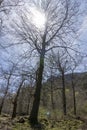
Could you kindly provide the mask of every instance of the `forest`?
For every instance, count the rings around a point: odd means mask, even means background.
[[[0,0],[0,64],[0,130],[87,130],[87,50],[87,14],[87,0],[23,0]]]

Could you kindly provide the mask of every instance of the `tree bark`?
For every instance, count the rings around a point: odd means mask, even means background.
[[[67,114],[66,109],[66,99],[65,86],[65,79],[64,72],[62,72],[62,88],[63,86],[62,90],[63,102],[63,112],[65,116]]]
[[[75,87],[73,79],[73,72],[72,74],[72,84],[73,96],[73,103],[74,111],[74,115],[76,115],[76,100],[75,91]]]
[[[53,111],[55,107],[54,104],[54,99],[53,96],[54,98],[53,91],[53,82],[52,71],[51,73],[51,101],[52,109]]]
[[[8,92],[10,79],[11,78],[11,74],[8,79],[7,85],[6,88],[4,95],[4,97],[2,99],[0,106],[0,116],[1,114],[4,103],[6,97]]]
[[[0,116],[1,114],[4,103],[6,95],[5,95],[2,100],[1,104],[0,105]]]
[[[29,94],[28,101],[27,110],[27,114],[28,116],[30,112],[30,108],[31,98]]]
[[[4,96],[0,105],[0,116],[2,111],[2,110],[4,103],[5,99],[7,94],[8,88],[7,88]]]
[[[34,95],[34,100],[32,108],[30,115],[29,120],[31,124],[31,125],[38,124],[38,114],[40,102],[41,91],[42,85],[42,79],[44,67],[44,55],[41,55],[40,57],[40,61],[37,73],[36,86],[36,87]]]
[[[25,80],[23,80],[20,85],[17,91],[17,93],[14,100],[13,105],[13,106],[12,119],[16,117],[17,104],[18,99],[22,85],[24,81]]]

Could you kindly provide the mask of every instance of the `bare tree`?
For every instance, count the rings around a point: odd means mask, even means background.
[[[31,1],[29,6],[34,7],[45,15],[46,19],[46,20],[42,29],[42,27],[39,28],[30,18],[34,18],[33,17],[31,9],[29,11],[29,8],[24,10],[25,11],[24,13],[22,9],[22,14],[20,18],[20,22],[14,22],[16,23],[15,28],[16,32],[19,42],[16,43],[21,44],[25,43],[24,44],[28,45],[29,49],[30,50],[36,53],[38,53],[37,54],[39,58],[39,63],[37,71],[37,75],[36,88],[34,96],[34,100],[33,105],[30,116],[30,120],[31,124],[35,124],[38,123],[38,114],[40,102],[40,98],[42,86],[43,73],[44,69],[44,63],[46,54],[52,49],[54,49],[58,47],[59,49],[62,48],[69,49],[73,50],[73,49],[69,41],[71,39],[73,39],[74,34],[76,34],[77,29],[75,25],[76,25],[76,20],[78,16],[79,8],[79,2],[74,0],[57,0],[59,1],[53,0],[49,0],[47,1],[41,1],[41,3],[39,4],[33,1],[32,2]],[[15,34],[15,31],[14,32]]]
[[[49,59],[51,58],[50,62],[51,60],[50,64],[51,62],[51,66],[53,63],[53,68],[57,69],[60,75],[61,75],[62,83],[62,94],[63,108],[63,112],[65,116],[67,114],[66,107],[66,100],[65,85],[65,73],[70,70],[70,66],[68,65],[68,61],[70,58],[66,52],[66,49],[65,52],[63,48],[63,50],[61,49],[60,51],[56,52],[56,55],[52,50],[52,54]]]
[[[82,63],[83,57],[80,55],[75,55],[77,56],[73,58],[75,59],[69,61],[71,62],[68,64],[70,64],[71,78],[71,84],[73,92],[73,105],[74,115],[78,114],[77,113],[77,108],[76,97],[75,92],[76,92],[75,88],[79,80],[78,77],[76,80],[74,74],[78,66]],[[79,57],[79,58],[78,59],[78,57]]]
[[[19,95],[20,93],[20,91],[24,82],[24,80],[23,78],[19,85],[17,91],[13,102],[13,106],[12,119],[16,117],[17,104]]]
[[[3,70],[1,71],[3,71],[2,74],[3,72],[2,76],[4,77],[3,81],[6,80],[6,84],[4,92],[4,97],[3,95],[2,100],[0,106],[0,116],[1,114],[4,103],[5,100],[8,93],[8,92],[10,85],[11,78],[14,70],[14,66],[12,64],[12,68],[8,71],[10,72],[8,73]]]
[[[77,112],[75,111],[77,111],[76,108],[76,100],[75,91],[75,87],[74,74],[74,70],[76,69],[76,65],[75,68],[72,69],[71,72],[72,70],[71,75],[71,79],[73,92],[73,102],[74,112],[75,116]]]

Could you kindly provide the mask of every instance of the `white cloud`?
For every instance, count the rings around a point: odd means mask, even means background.
[[[82,23],[80,30],[78,31],[78,35],[80,35],[85,32],[87,31],[87,16],[85,16]]]

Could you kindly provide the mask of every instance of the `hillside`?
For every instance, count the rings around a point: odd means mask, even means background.
[[[39,113],[39,119],[40,121],[43,125],[45,130],[64,130],[64,128],[67,130],[79,130],[80,127],[81,129],[82,130],[87,130],[82,128],[87,128],[86,126],[87,116],[87,87],[86,89],[87,82],[86,77],[87,79],[87,73],[74,73],[75,92],[76,100],[76,106],[77,114],[78,115],[74,116],[73,99],[73,93],[71,83],[72,79],[70,74],[65,75],[65,81],[66,91],[65,89],[66,95],[67,114],[67,116],[65,116],[63,115],[62,92],[62,83],[61,76],[59,77],[55,77],[55,76],[48,79],[43,85],[42,89],[40,106]],[[19,130],[23,129],[23,130],[28,128],[28,130],[31,130],[31,128],[29,124],[28,123],[28,118],[32,107],[32,103],[34,98],[34,93],[35,87],[25,86],[23,86],[20,92],[20,93],[17,104],[18,104],[17,109],[17,118],[13,121],[12,122],[10,116],[13,108],[12,103],[13,98],[14,100],[15,94],[13,96],[8,94],[7,98],[6,98],[4,107],[3,108],[3,113],[5,113],[0,118],[1,126],[3,126],[3,122],[5,122],[6,126],[2,127],[4,128],[8,126],[9,130]],[[20,118],[24,118],[25,122],[24,124],[20,124],[19,121]],[[9,127],[8,123],[9,125],[10,123],[10,129]],[[55,124],[53,123],[54,121],[55,123]],[[6,114],[7,114],[9,115],[5,115]],[[52,80],[50,79],[52,78]]]

